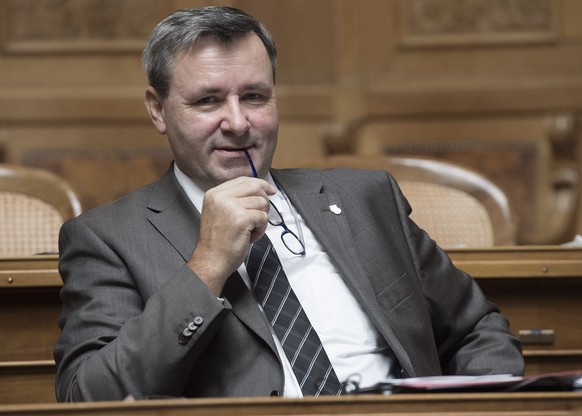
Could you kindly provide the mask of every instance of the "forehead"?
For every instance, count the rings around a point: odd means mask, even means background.
[[[228,40],[223,40],[211,35],[202,36],[190,49],[183,52],[176,57],[173,73],[173,77],[178,84],[182,80],[187,79],[191,82],[204,79],[220,78],[227,73],[230,78],[237,78],[238,76],[254,74],[258,77],[263,77],[267,75],[272,79],[272,66],[266,48],[258,36],[253,31]]]

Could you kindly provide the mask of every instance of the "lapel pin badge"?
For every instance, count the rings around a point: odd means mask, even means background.
[[[342,211],[340,207],[339,207],[335,204],[331,205],[330,204],[329,208],[331,212],[337,215],[341,214]]]

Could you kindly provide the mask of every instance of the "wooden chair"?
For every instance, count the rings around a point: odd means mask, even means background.
[[[41,253],[58,251],[58,235],[60,228],[64,221],[81,213],[81,206],[78,196],[66,181],[54,174],[40,169],[16,165],[0,164],[0,255],[9,256],[29,255]]]
[[[520,245],[551,245],[569,242],[579,233],[581,184],[582,130],[579,116],[575,112],[561,111],[549,111],[545,114],[485,116],[474,115],[410,118],[396,121],[378,118],[362,124],[355,132],[347,128],[337,130],[350,132],[340,142],[352,144],[349,153],[374,157],[379,155],[437,159],[476,170],[499,186],[509,200],[516,225],[516,242]]]
[[[485,247],[515,244],[515,226],[508,201],[504,193],[495,184],[476,172],[444,162],[426,159],[401,157],[379,156],[333,155],[311,163],[310,167],[322,168],[343,167],[363,169],[386,170],[395,177],[413,209],[411,218],[444,248]]]

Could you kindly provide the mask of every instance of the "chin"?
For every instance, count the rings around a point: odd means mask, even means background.
[[[216,178],[215,181],[217,185],[237,178],[243,176],[252,177],[252,173],[242,169],[234,169]]]

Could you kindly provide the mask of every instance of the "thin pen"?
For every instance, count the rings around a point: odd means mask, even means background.
[[[243,149],[244,152],[250,165],[253,175],[253,177],[257,178],[258,177],[257,172],[251,157],[247,149]]]

